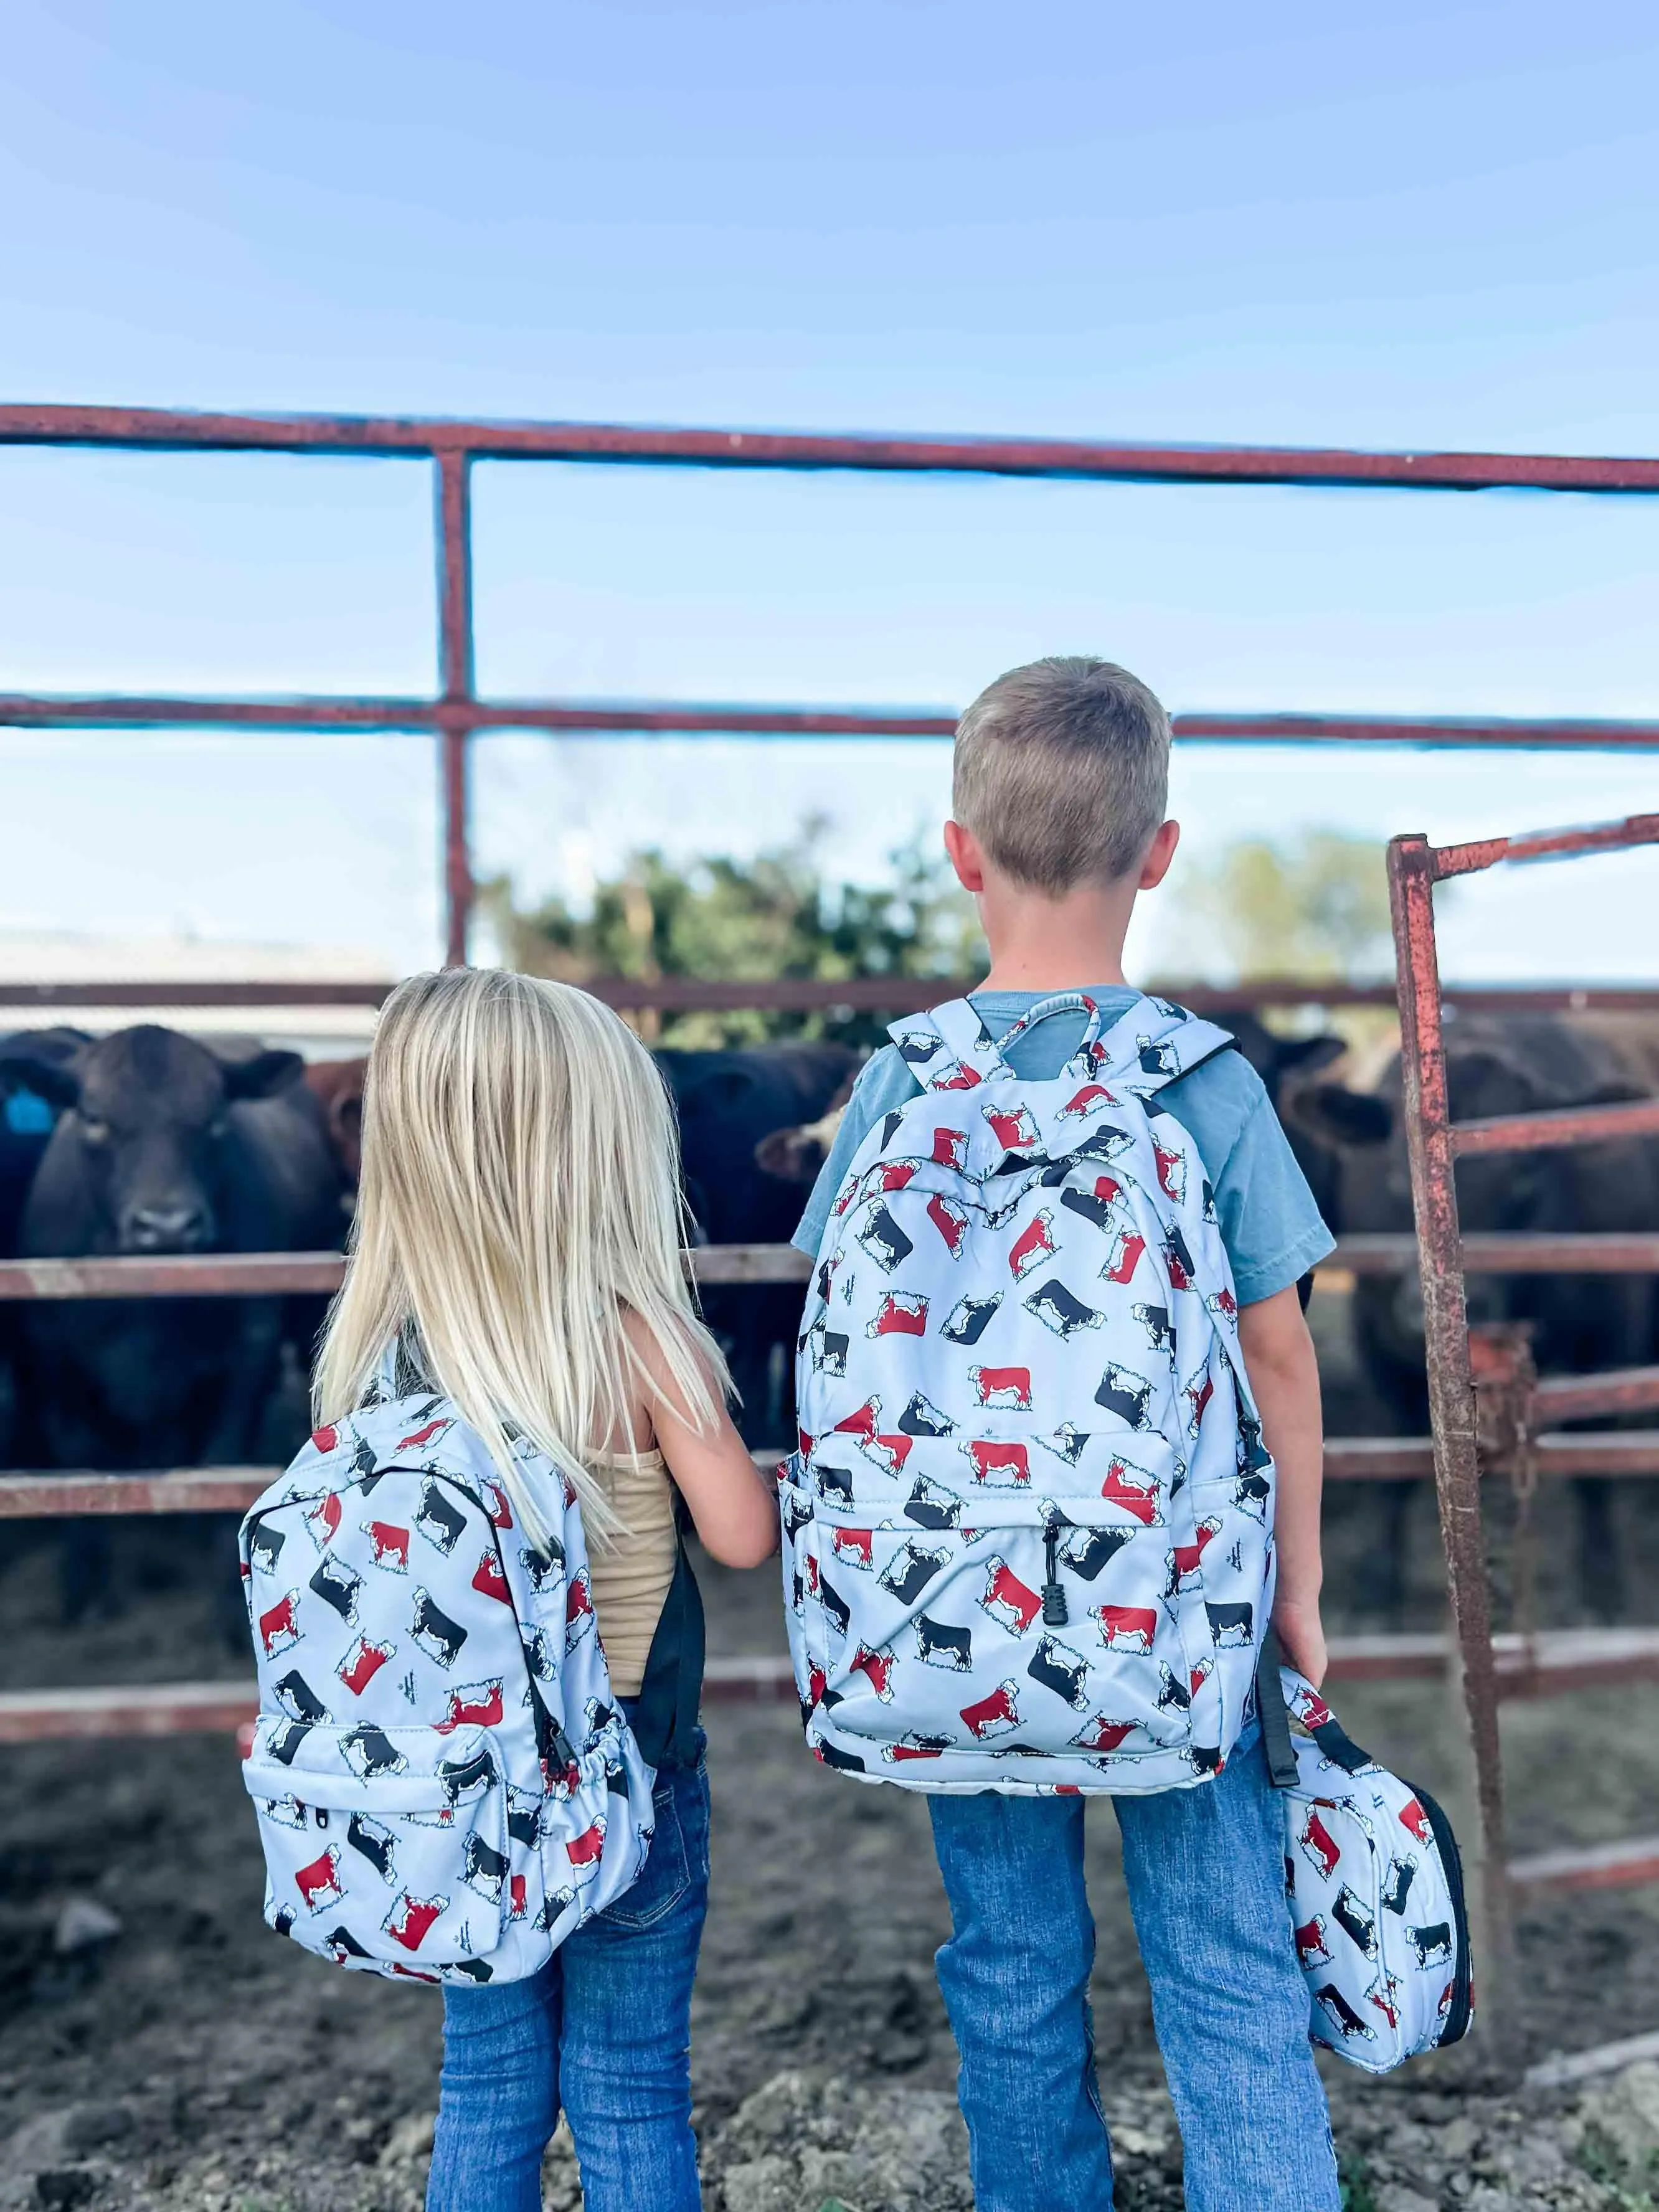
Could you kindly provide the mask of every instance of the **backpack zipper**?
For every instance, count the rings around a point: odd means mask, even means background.
[[[1060,1522],[1057,1516],[1051,1512],[1046,1522],[1044,1537],[1045,1559],[1045,1580],[1042,1594],[1042,1617],[1045,1626],[1056,1627],[1068,1626],[1069,1612],[1065,1590],[1058,1577],[1057,1550],[1060,1539]]]

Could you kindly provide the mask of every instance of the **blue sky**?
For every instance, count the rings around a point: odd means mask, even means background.
[[[1634,5],[1314,10],[933,4],[224,8],[11,0],[0,129],[0,386],[17,398],[1367,445],[1658,452],[1656,103],[1659,21]],[[1150,678],[1174,706],[1659,714],[1653,652],[1659,506],[1653,502],[535,469],[483,471],[477,494],[480,680],[497,691],[955,704],[1008,662],[1048,649],[1107,651]],[[0,452],[0,688],[423,689],[433,680],[427,480],[407,465]],[[351,943],[409,966],[435,951],[434,775],[422,741],[0,736],[8,843],[0,923]],[[632,843],[742,851],[827,811],[826,862],[867,876],[893,842],[944,811],[945,747],[573,743],[502,736],[479,745],[479,865],[575,890]],[[1451,836],[1659,805],[1659,762],[1189,749],[1175,778],[1194,869],[1227,836],[1311,824]],[[1448,916],[1449,963],[1469,975],[1641,973],[1659,902],[1640,860],[1480,885]]]

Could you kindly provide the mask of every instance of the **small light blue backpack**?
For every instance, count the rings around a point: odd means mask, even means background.
[[[577,1927],[615,1901],[641,1871],[651,1841],[653,1773],[613,1694],[595,1624],[581,1516],[574,1493],[547,1459],[522,1440],[514,1447],[553,1534],[540,1544],[527,1540],[483,1442],[444,1398],[406,1388],[389,1369],[351,1418],[319,1431],[245,1516],[240,1562],[253,1633],[261,1707],[244,1771],[266,1858],[266,1922],[310,1950],[349,1967],[428,1982],[506,1982],[533,1974]]]

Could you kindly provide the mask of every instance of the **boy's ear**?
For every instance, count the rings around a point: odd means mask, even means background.
[[[977,841],[971,830],[952,819],[947,819],[944,826],[944,843],[954,872],[964,889],[972,894],[981,893],[984,888],[985,860]]]
[[[1154,834],[1146,851],[1137,880],[1137,889],[1145,890],[1155,888],[1162,882],[1174,858],[1180,840],[1180,823],[1173,818],[1164,822]]]

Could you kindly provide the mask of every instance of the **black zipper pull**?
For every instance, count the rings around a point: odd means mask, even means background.
[[[1045,1530],[1045,1581],[1042,1595],[1042,1616],[1045,1626],[1060,1627],[1068,1625],[1069,1615],[1066,1593],[1058,1578],[1057,1551],[1060,1534],[1057,1521],[1050,1520]]]

